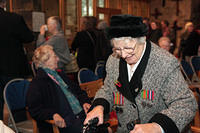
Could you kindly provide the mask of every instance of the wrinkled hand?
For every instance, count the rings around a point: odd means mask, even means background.
[[[160,126],[156,123],[150,123],[146,124],[136,124],[134,128],[130,133],[162,133],[161,130]]]
[[[40,34],[43,35],[45,34],[45,26],[47,25],[42,25],[40,28]]]
[[[84,122],[84,124],[87,124],[89,120],[94,119],[92,118],[98,117],[99,120],[98,125],[101,124],[103,124],[103,114],[104,110],[103,106],[99,106],[101,105],[97,106],[96,106],[93,110],[88,113]]]
[[[85,112],[86,115],[91,106],[89,103],[84,103],[83,106],[83,108]]]
[[[53,120],[55,121],[55,125],[61,128],[67,127],[66,126],[66,124],[64,120],[60,115],[56,113],[56,114],[53,115]]]

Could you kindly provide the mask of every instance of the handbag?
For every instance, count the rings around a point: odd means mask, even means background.
[[[70,63],[65,66],[65,69],[66,73],[74,73],[79,71],[79,66],[78,68],[77,60],[75,55],[71,53],[70,55],[71,59]]]

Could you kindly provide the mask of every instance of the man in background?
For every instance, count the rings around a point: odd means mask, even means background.
[[[48,44],[52,46],[56,54],[59,58],[58,67],[58,69],[65,70],[65,66],[70,63],[71,60],[70,53],[66,37],[65,38],[64,33],[61,26],[61,21],[58,16],[50,16],[47,21],[47,25],[42,25],[40,29],[40,33],[37,40],[37,47],[41,46],[42,45]],[[47,30],[50,35],[49,37],[48,35],[48,39],[45,38],[45,34]]]
[[[3,120],[3,108],[4,104],[3,97],[3,88],[5,87],[6,83],[12,79],[21,77],[25,77],[29,75],[28,62],[27,58],[24,51],[23,43],[27,43],[33,41],[34,37],[31,30],[28,28],[22,16],[21,16],[17,14],[8,12],[4,10],[6,6],[6,0],[0,0],[0,32],[0,63],[1,61],[0,70],[0,119]]]

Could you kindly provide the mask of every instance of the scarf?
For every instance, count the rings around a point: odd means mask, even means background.
[[[43,69],[53,81],[57,83],[65,95],[65,96],[67,99],[73,111],[73,112],[75,115],[81,112],[82,110],[82,108],[78,100],[68,89],[69,86],[68,86],[58,74],[57,72],[48,68],[43,68]]]
[[[132,77],[129,83],[128,76],[127,64],[126,61],[124,59],[120,58],[119,69],[119,74],[118,81],[120,85],[115,84],[119,92],[121,92],[123,95],[124,96],[132,102],[135,103],[135,99],[138,94],[142,88],[142,78],[146,68],[148,61],[151,49],[151,45],[149,41],[147,41],[146,49],[144,54],[141,60]]]

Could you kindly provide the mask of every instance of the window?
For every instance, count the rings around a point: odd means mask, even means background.
[[[98,0],[98,7],[104,8],[105,7],[104,4],[104,0]]]
[[[82,0],[82,6],[81,4],[82,8],[82,14],[81,12],[82,16],[93,16],[93,0]]]

